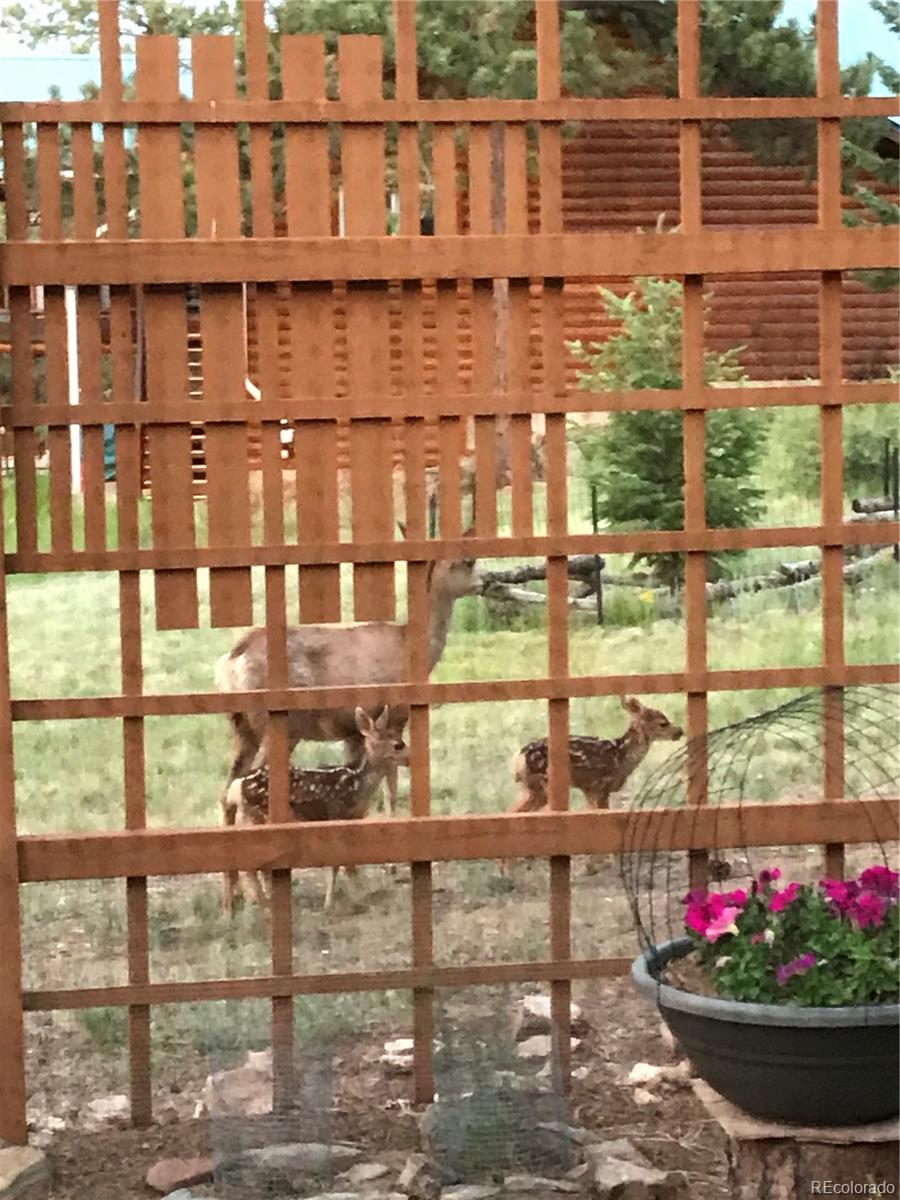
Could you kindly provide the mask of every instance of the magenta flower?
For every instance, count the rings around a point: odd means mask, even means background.
[[[820,886],[828,901],[841,913],[845,913],[849,910],[859,893],[859,885],[853,881],[846,882],[837,880],[821,880]]]
[[[802,886],[796,882],[791,882],[784,888],[779,891],[775,891],[770,898],[769,903],[769,910],[774,913],[781,912],[791,904],[797,897]]]
[[[793,976],[804,974],[818,963],[817,955],[811,951],[807,953],[785,964],[779,966],[776,970],[776,980],[779,986],[784,986]]]
[[[763,869],[759,874],[757,881],[759,887],[764,888],[777,881],[781,878],[781,870],[776,867],[769,869]]]
[[[863,871],[859,877],[859,884],[865,889],[873,893],[896,900],[900,894],[900,873],[881,865],[875,865]]]
[[[735,934],[739,931],[735,922],[742,909],[732,906],[727,906],[708,924],[704,932],[704,937],[711,942],[715,942],[722,936],[726,934]]]
[[[732,905],[741,908],[746,904],[747,898],[747,893],[744,889],[740,889],[724,894],[722,898],[726,905]]]
[[[850,918],[855,921],[860,928],[865,928],[871,925],[879,926],[883,923],[887,904],[885,897],[869,892],[865,892],[857,897],[849,911]]]

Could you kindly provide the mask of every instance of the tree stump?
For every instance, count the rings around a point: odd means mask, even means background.
[[[898,1141],[844,1143],[805,1141],[786,1136],[777,1138],[751,1139],[729,1139],[729,1195],[735,1200],[803,1200],[817,1196],[859,1196],[898,1195]]]
[[[900,1131],[897,1120],[855,1127],[829,1128],[807,1128],[762,1121],[740,1110],[699,1079],[692,1080],[694,1093],[728,1137],[728,1194],[735,1200],[811,1200],[816,1196],[896,1196],[900,1190],[900,1170],[898,1166]]]

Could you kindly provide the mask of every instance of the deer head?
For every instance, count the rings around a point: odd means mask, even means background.
[[[640,729],[648,741],[665,740],[679,740],[683,735],[682,728],[670,722],[666,715],[659,710],[653,709],[642,705],[636,698],[624,696],[620,699],[622,707],[629,713],[631,720],[631,725]]]
[[[404,765],[408,765],[408,749],[404,741],[395,733],[389,729],[389,709],[386,705],[374,720],[359,706],[355,711],[355,723],[364,740],[366,758],[371,765],[375,766],[394,761]]]

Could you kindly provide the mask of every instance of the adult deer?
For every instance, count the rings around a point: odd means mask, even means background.
[[[409,663],[408,625],[387,621],[293,626],[287,629],[288,685],[293,688],[347,687],[398,683],[408,679]],[[474,559],[432,562],[428,580],[429,611],[428,672],[438,663],[446,644],[456,599],[479,591],[480,582]],[[364,751],[353,707],[343,709],[293,710],[288,714],[288,738],[290,751],[301,741],[344,741],[348,762],[359,762]],[[259,691],[267,686],[267,629],[257,627],[240,638],[233,649],[217,661],[214,674],[219,692]],[[234,816],[224,802],[232,781],[265,764],[266,712],[230,713],[235,752],[221,801],[226,824],[233,824]],[[400,740],[409,717],[407,707],[391,705],[390,730]],[[393,763],[386,776],[388,794],[387,811],[392,814],[397,800],[397,767]]]

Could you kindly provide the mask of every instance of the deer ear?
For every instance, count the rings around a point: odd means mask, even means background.
[[[366,712],[360,707],[355,708],[355,723],[360,733],[364,734],[371,729],[372,723]]]
[[[627,711],[634,713],[640,711],[640,703],[635,698],[626,696],[621,696],[621,706]]]
[[[462,537],[471,537],[475,536],[475,526],[476,525],[472,524],[463,532]]]
[[[374,726],[377,731],[382,732],[387,728],[389,716],[389,708],[386,704],[382,711],[374,722]]]
[[[405,539],[406,537],[406,524],[397,520],[397,525],[402,537]]]

